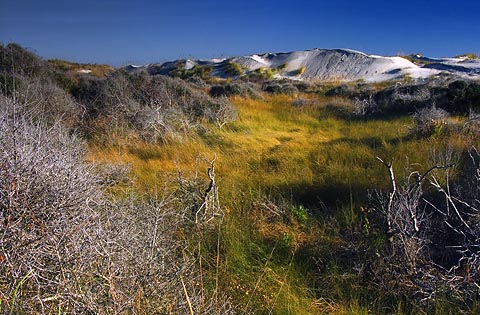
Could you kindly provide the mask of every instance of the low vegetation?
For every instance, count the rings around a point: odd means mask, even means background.
[[[273,78],[275,74],[275,70],[273,69],[260,67],[249,73],[248,76],[249,80],[251,80],[255,82],[274,79]]]
[[[304,72],[305,74],[306,68],[307,67],[303,66],[298,69],[293,71],[292,71],[291,75],[298,76],[302,75]]]
[[[473,53],[466,53],[464,54],[463,54],[455,56],[457,58],[476,59],[480,58],[479,57],[477,54]]]
[[[238,64],[230,60],[226,62],[225,67],[225,73],[231,76],[240,76],[244,74],[244,71],[242,67]]]
[[[129,74],[117,70],[103,78],[79,74],[68,88],[60,83],[69,74],[57,72],[39,58],[15,45],[1,49],[2,76],[0,102],[0,252],[0,312],[7,314],[446,314],[471,314],[479,312],[480,252],[479,248],[478,177],[480,170],[476,82],[445,82],[440,85],[356,85],[342,86],[259,80],[257,84],[240,80],[201,85],[159,75]]]
[[[186,70],[186,61],[184,60],[178,62],[172,70],[170,70],[168,74],[173,77],[181,78],[182,79],[186,79],[194,77],[198,77],[204,80],[210,80],[210,75],[213,69],[211,66],[205,65],[196,65]]]
[[[97,77],[104,77],[114,72],[114,68],[110,66],[106,65],[92,64],[86,64],[70,62],[58,59],[51,59],[47,61],[49,65],[53,67],[55,70],[64,72],[65,73],[87,73]]]

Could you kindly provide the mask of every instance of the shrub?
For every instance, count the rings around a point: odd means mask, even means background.
[[[304,66],[300,67],[299,69],[291,71],[291,75],[294,76],[299,76],[306,72],[306,67]]]
[[[353,100],[352,105],[352,111],[354,115],[361,116],[374,113],[378,111],[378,107],[374,100],[372,95],[371,95],[367,98],[361,99],[357,97]]]
[[[296,86],[298,90],[302,92],[306,92],[311,86],[306,82],[296,82],[294,85]]]
[[[244,71],[242,67],[238,64],[230,60],[228,60],[225,65],[225,67],[224,65],[225,73],[231,76],[240,76],[244,74]]]
[[[159,66],[155,65],[149,66],[148,74],[154,75],[163,74],[167,74],[172,77],[184,79],[188,79],[194,77],[199,77],[203,80],[209,80],[211,72],[213,71],[213,67],[210,65],[195,64],[194,66],[188,69],[186,68],[187,64],[187,60],[180,60],[175,62],[171,62],[170,70],[165,70],[163,65]]]
[[[289,83],[268,83],[263,86],[263,90],[269,93],[274,94],[282,94],[293,95],[299,92],[298,91],[298,90],[293,84]]]
[[[85,245],[89,237],[85,230],[86,223],[95,218],[92,207],[102,202],[102,195],[91,167],[85,164],[83,160],[84,151],[81,141],[70,135],[59,125],[49,127],[41,122],[35,122],[23,115],[15,116],[9,115],[5,109],[9,104],[2,103],[0,117],[0,146],[3,148],[0,153],[0,217],[4,224],[0,241],[2,262],[0,266],[1,299],[17,313],[33,313],[38,310],[45,299],[57,299],[75,306],[79,282],[78,278],[84,270],[79,260],[87,251],[82,254]],[[26,279],[20,291],[16,289],[22,278]]]
[[[455,58],[461,58],[472,59],[476,59],[480,58],[479,55],[478,55],[474,53],[466,53],[464,54],[463,54],[455,56]]]
[[[233,312],[225,295],[207,289],[207,278],[198,267],[196,245],[190,246],[183,236],[189,233],[190,222],[185,212],[190,205],[166,192],[162,195],[150,196],[131,194],[124,198],[111,200],[106,197],[103,185],[115,185],[119,180],[124,182],[125,167],[102,167],[102,178],[96,174],[94,166],[84,163],[84,144],[59,125],[49,126],[45,123],[35,122],[25,115],[11,115],[6,110],[5,98],[1,98],[0,109],[0,176],[0,219],[2,223],[2,232],[0,236],[0,311],[10,314],[50,314],[59,312],[71,314],[160,313],[188,314],[191,307],[198,314],[222,313],[229,314]],[[202,227],[196,227],[195,232],[199,234]]]
[[[27,113],[33,119],[46,121],[50,123],[55,122],[60,120],[67,125],[72,126],[76,124],[82,109],[78,104],[74,102],[70,95],[58,86],[55,82],[55,77],[52,71],[45,62],[35,55],[16,44],[10,44],[5,47],[0,45],[0,93],[9,98],[15,105],[15,110]],[[14,108],[10,106],[7,108]]]
[[[191,68],[192,69],[185,70],[181,78],[185,79],[194,77],[198,77],[204,80],[208,80],[213,69],[213,67],[211,66],[196,65]]]
[[[372,270],[377,282],[398,297],[405,296],[424,304],[432,303],[439,297],[448,294],[450,299],[459,301],[463,304],[472,305],[478,296],[478,283],[480,276],[479,228],[480,216],[478,211],[480,155],[474,147],[455,158],[454,150],[448,149],[440,154],[432,154],[433,166],[424,172],[412,171],[403,182],[396,183],[392,164],[382,161],[389,171],[392,190],[387,194],[374,194],[373,202],[375,211],[381,218],[380,228],[384,230],[386,239],[385,248],[375,251],[380,252]]]
[[[399,85],[388,87],[374,94],[374,100],[378,107],[379,113],[411,113],[416,109],[426,107],[433,102],[431,90],[427,85]]]
[[[309,100],[308,100],[304,98],[295,98],[292,103],[293,106],[298,107],[302,107],[310,103]]]
[[[253,83],[245,82],[234,82],[232,83],[228,83],[221,85],[215,85],[211,87],[210,91],[210,95],[214,97],[227,96],[227,97],[237,95],[244,97],[248,97],[254,99],[262,98],[258,86]]]
[[[289,63],[282,63],[284,64],[280,64],[277,68],[276,66],[276,70],[280,72],[281,71],[285,70],[287,68],[288,64]]]
[[[0,72],[14,74],[22,76],[41,76],[46,77],[51,75],[51,71],[46,63],[35,54],[27,50],[21,46],[15,43],[11,43],[5,46],[0,45]]]
[[[325,96],[331,97],[334,96],[350,97],[354,95],[355,94],[355,90],[351,87],[345,84],[342,84],[330,89],[325,92]]]
[[[416,112],[413,116],[414,126],[412,131],[414,135],[421,137],[426,137],[440,134],[442,130],[447,123],[447,119],[449,115],[445,110],[439,109],[434,106],[429,107],[421,109]]]
[[[23,87],[23,80],[16,76],[13,76],[9,73],[4,73],[0,78],[0,93],[7,96],[14,96],[17,91]]]
[[[21,89],[17,90],[17,94],[16,101],[18,106],[17,109],[23,111],[36,120],[42,120],[51,123],[61,122],[65,126],[74,128],[79,122],[81,113],[83,109],[81,105],[74,101],[70,94],[66,92],[53,82],[46,81],[41,79],[33,78],[32,79],[26,78],[23,82]]]
[[[249,73],[249,79],[256,81],[260,81],[269,80],[273,79],[275,73],[274,72],[272,69],[266,69],[262,67],[260,67]]]
[[[236,112],[228,100],[224,98],[213,98],[180,79],[163,76],[150,76],[142,74],[131,75],[123,73],[119,73],[110,77],[104,82],[99,103],[102,104],[101,115],[116,122],[113,127],[118,132],[133,131],[145,140],[153,142],[167,142],[171,140],[181,138],[197,128],[202,122],[213,123],[222,126],[236,118]]]

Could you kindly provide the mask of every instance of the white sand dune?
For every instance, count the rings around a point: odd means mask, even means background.
[[[416,64],[402,57],[387,57],[375,55],[369,55],[358,51],[347,49],[314,49],[302,51],[296,51],[284,53],[272,53],[256,54],[225,59],[197,60],[180,60],[142,67],[152,74],[166,74],[174,67],[180,66],[187,70],[192,68],[196,65],[210,65],[213,69],[211,75],[216,77],[225,78],[232,76],[225,72],[225,63],[230,62],[238,64],[244,69],[246,73],[252,72],[260,68],[272,70],[276,78],[288,78],[297,80],[346,81],[362,80],[368,82],[374,82],[399,79],[409,77],[415,79],[427,78],[445,72],[461,76],[480,78],[480,59],[454,58],[426,58],[420,55],[412,56],[413,60],[424,61]],[[130,69],[138,70],[138,68],[126,67]]]
[[[330,81],[334,80],[347,81],[364,80],[369,82],[390,80],[408,75],[413,78],[425,78],[440,72],[439,70],[433,69],[425,69],[401,57],[386,57],[374,55],[368,55],[364,53],[348,49],[314,49],[305,51],[297,51],[286,53],[280,53],[276,54],[270,53],[232,58],[232,61],[239,64],[250,72],[260,68],[280,69],[276,76],[279,78],[290,78],[306,80],[315,80]],[[305,67],[304,72],[300,75],[298,69]]]

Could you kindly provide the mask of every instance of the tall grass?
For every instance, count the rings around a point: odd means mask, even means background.
[[[177,172],[195,173],[208,167],[208,157],[216,153],[217,184],[225,215],[225,223],[219,232],[221,241],[220,285],[240,306],[240,314],[366,314],[387,312],[404,314],[420,310],[407,301],[393,299],[374,287],[366,287],[353,261],[360,258],[350,252],[351,243],[368,222],[362,212],[367,208],[367,189],[388,189],[388,175],[383,167],[375,158],[379,156],[386,160],[395,160],[395,169],[399,174],[412,167],[421,170],[429,168],[431,150],[441,150],[448,146],[461,149],[471,144],[471,140],[455,135],[419,139],[410,137],[412,122],[409,116],[395,116],[382,119],[351,118],[333,109],[323,97],[303,95],[309,102],[304,106],[294,106],[295,96],[273,95],[260,99],[230,98],[239,113],[237,121],[226,125],[222,129],[210,126],[205,132],[180,141],[162,145],[153,145],[142,142],[124,143],[103,147],[92,145],[90,160],[131,163],[137,190],[154,190],[158,183],[175,180]],[[214,261],[219,254],[213,243],[203,252],[207,261]],[[298,208],[306,209],[307,219],[299,219]],[[377,235],[371,240],[381,243],[383,238]],[[450,310],[457,306],[444,306]]]

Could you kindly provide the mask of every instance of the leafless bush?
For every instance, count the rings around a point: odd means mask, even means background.
[[[375,274],[376,279],[385,289],[398,289],[399,292],[418,289],[411,283],[420,275],[425,272],[425,268],[430,268],[426,259],[429,241],[425,234],[428,229],[429,220],[428,213],[422,203],[423,192],[421,182],[412,174],[413,178],[407,178],[401,186],[397,184],[391,163],[380,160],[388,168],[392,190],[387,194],[378,192],[371,193],[370,199],[375,203],[374,209],[380,214],[384,221],[384,230],[388,240],[388,249],[380,259]]]
[[[432,105],[431,107],[423,108],[417,111],[413,116],[414,124],[412,132],[415,135],[424,137],[439,134],[442,130],[447,124],[447,118],[449,117],[449,113]]]
[[[58,124],[49,125],[32,120],[29,116],[6,110],[6,99],[2,98],[0,118],[0,218],[0,311],[9,314],[33,314],[61,312],[72,314],[100,313],[105,314],[153,313],[188,314],[192,309],[196,314],[233,313],[227,297],[221,294],[217,286],[213,292],[207,289],[198,253],[184,236],[190,223],[182,209],[187,205],[168,192],[154,196],[140,196],[132,193],[128,198],[110,200],[104,192],[104,184],[113,184],[125,175],[126,169],[117,167],[98,175],[95,166],[84,163],[84,151],[82,142],[68,133]]]
[[[70,290],[75,268],[86,223],[96,216],[92,207],[102,202],[102,195],[91,167],[83,162],[83,146],[79,140],[69,135],[59,124],[48,127],[43,122],[34,122],[29,118],[22,115],[9,115],[5,109],[5,104],[1,104],[3,110],[0,116],[0,200],[0,213],[3,224],[0,230],[0,246],[1,260],[0,265],[2,301],[17,313],[32,313],[36,310],[44,309],[48,303],[62,296],[73,304],[77,293]],[[19,290],[20,280],[25,277],[23,288]]]
[[[463,126],[463,132],[467,135],[474,136],[474,137],[479,135],[480,133],[480,114],[470,109],[468,117]]]
[[[95,165],[95,169],[100,179],[99,183],[103,186],[113,186],[121,184],[127,184],[131,182],[130,176],[131,168],[131,164],[124,164],[120,163],[116,164],[108,163],[100,163]]]
[[[74,127],[77,125],[83,114],[84,110],[83,106],[73,100],[71,96],[59,87],[54,82],[46,82],[42,83],[35,80],[31,80],[27,84],[23,95],[18,100],[23,103],[23,107],[34,113],[35,117],[42,117],[50,122],[60,122],[65,126],[70,127]]]
[[[413,102],[423,102],[428,101],[431,97],[430,89],[426,86],[406,86],[398,85],[393,88],[392,101]]]
[[[180,79],[161,76],[152,77],[144,75],[129,75],[120,73],[114,76],[107,81],[104,89],[102,101],[105,108],[105,114],[116,122],[115,128],[129,128],[135,130],[146,140],[154,142],[166,142],[172,139],[181,138],[197,128],[203,121],[216,124],[220,127],[236,119],[236,111],[226,97],[215,99]]]
[[[412,297],[422,302],[432,301],[440,295],[445,294],[470,304],[480,291],[478,284],[480,277],[480,213],[479,208],[480,154],[473,148],[465,154],[458,167],[454,168],[453,150],[449,150],[442,154],[434,156],[435,165],[422,174],[414,170],[406,179],[403,185],[398,185],[393,172],[392,164],[382,161],[389,171],[392,188],[388,194],[374,193],[375,208],[383,220],[388,241],[386,250],[377,261],[374,271],[377,282],[387,289]],[[453,179],[456,170],[458,180]]]
[[[207,223],[217,218],[223,218],[224,214],[220,206],[218,192],[218,188],[215,182],[215,168],[216,154],[207,169],[207,174],[208,181],[199,176],[197,170],[194,175],[188,178],[183,175],[185,174],[180,173],[178,179],[179,187],[176,193],[182,201],[186,217],[197,224],[200,223]],[[206,158],[199,158],[197,160],[197,168],[200,163],[206,161]]]
[[[353,110],[353,114],[359,116],[363,116],[367,114],[371,114],[375,112],[378,109],[376,104],[373,98],[373,94],[368,97],[362,99],[357,97],[353,100],[352,104]]]
[[[182,211],[178,211],[179,200],[169,193],[144,199],[134,195],[129,198],[116,202],[101,215],[102,232],[97,241],[101,245],[97,259],[91,262],[91,270],[97,270],[101,277],[98,282],[104,289],[104,301],[98,311],[112,313],[160,313],[189,314],[191,308],[197,314],[210,314],[218,311],[225,312],[231,307],[227,299],[217,292],[219,297],[216,303],[212,293],[205,289],[195,246],[190,246],[188,240],[180,237],[185,231],[186,218]],[[89,305],[98,305],[98,299],[102,299],[102,295],[92,291],[93,300],[89,301]]]
[[[71,96],[52,82],[44,79],[31,77],[21,77],[21,84],[15,84],[11,93],[10,98],[5,98],[5,104],[9,102],[11,106],[4,106],[5,110],[13,109],[13,103],[16,106],[17,114],[23,114],[28,116],[35,120],[51,123],[56,122],[61,122],[64,126],[73,127],[77,124],[82,114],[83,108],[71,98]]]
[[[226,97],[222,97],[217,100],[215,107],[209,107],[206,111],[207,116],[211,122],[214,122],[221,129],[225,124],[230,123],[236,120],[237,116],[237,111],[232,105]]]

